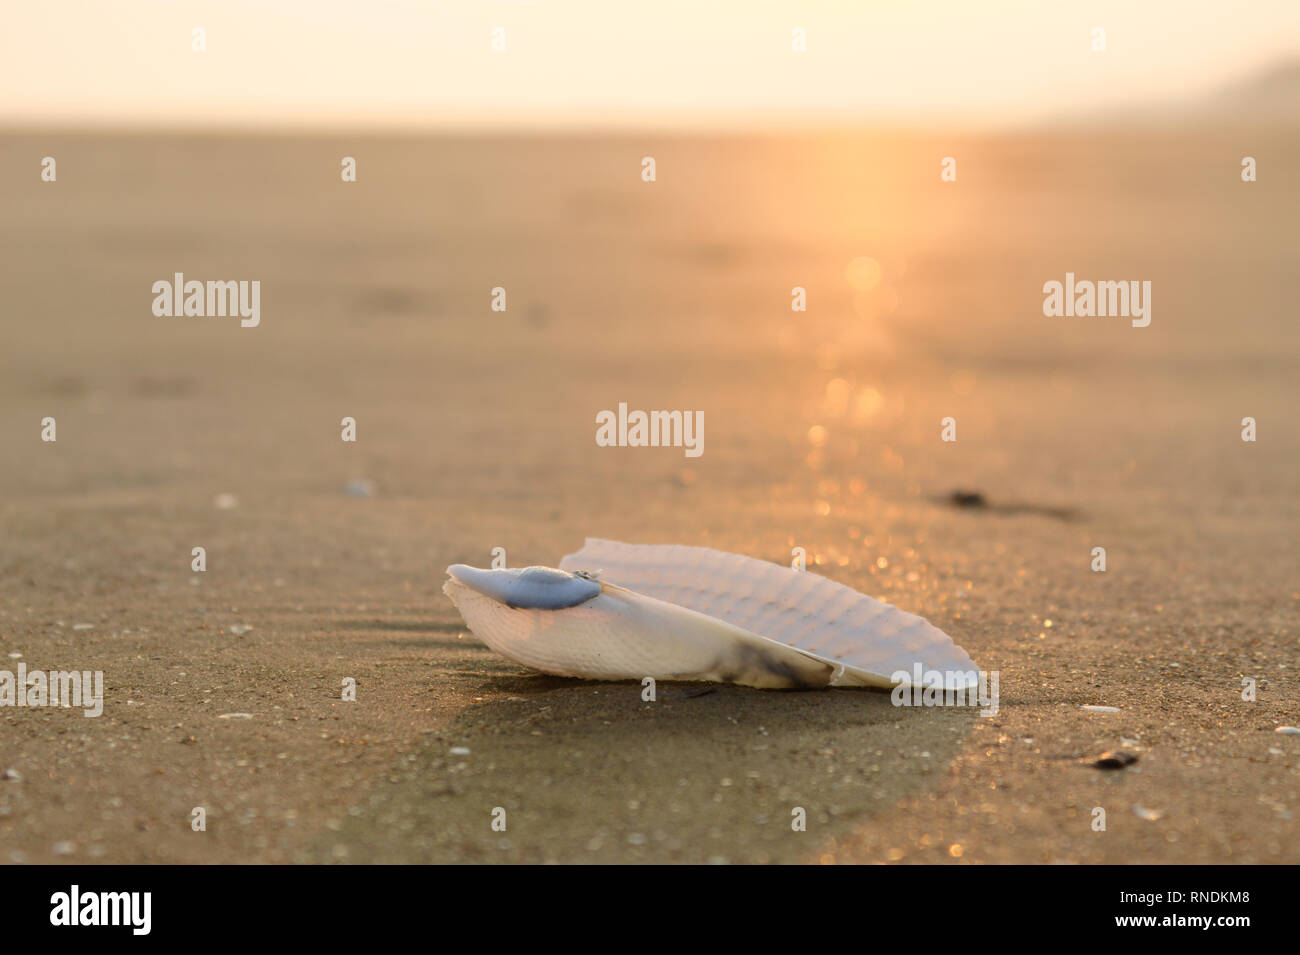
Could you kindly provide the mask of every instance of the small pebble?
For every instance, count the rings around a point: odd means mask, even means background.
[[[248,625],[240,625],[232,625],[229,629],[232,634],[237,635],[242,635],[253,630],[254,628]]]
[[[1280,726],[1275,729],[1276,733],[1291,735],[1300,735],[1300,728],[1292,726]]]
[[[972,490],[954,490],[950,496],[950,501],[954,506],[964,508],[982,508],[988,505],[984,497],[980,492]]]
[[[1111,713],[1116,713],[1121,712],[1121,709],[1117,707],[1094,705],[1083,705],[1081,708],[1086,711],[1092,712]]]
[[[1141,806],[1134,805],[1134,813],[1140,818],[1147,821],[1155,821],[1161,818],[1163,814],[1161,811],[1147,809]]]
[[[1138,761],[1138,755],[1122,750],[1104,752],[1090,765],[1102,769],[1122,769]]]
[[[372,497],[375,491],[375,486],[374,482],[367,479],[356,479],[347,482],[344,487],[344,492],[347,496],[354,497]]]
[[[224,719],[251,719],[254,714],[248,713],[227,713],[225,714],[220,714],[217,718]]]
[[[461,746],[456,746],[449,749],[449,754],[453,756],[465,756],[470,755],[471,751],[469,748]]]
[[[76,845],[70,841],[60,841],[55,843],[52,850],[54,855],[63,856],[72,855],[76,850]]]
[[[93,629],[95,625],[88,623],[79,623],[73,625],[72,629],[75,631],[83,631]]]
[[[23,778],[20,772],[15,769],[9,768],[3,772],[3,779],[7,781],[17,782],[21,782]]]
[[[230,493],[220,493],[214,499],[214,505],[217,509],[226,510],[230,510],[234,509],[239,505],[236,496]]]

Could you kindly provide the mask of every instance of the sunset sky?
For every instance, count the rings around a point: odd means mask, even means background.
[[[634,3],[623,0],[448,0],[6,0],[0,42],[0,122],[12,124],[413,124],[435,126],[574,126],[666,122],[684,126],[870,120],[1012,122],[1126,103],[1147,103],[1192,96],[1247,77],[1300,52],[1300,1],[1252,0],[1230,5],[1208,0],[780,0],[705,0]],[[1091,51],[1092,28],[1106,29],[1107,52]],[[792,53],[792,30],[806,30],[808,52]],[[207,52],[190,50],[194,27],[206,30]],[[506,52],[492,51],[492,28],[505,27]]]

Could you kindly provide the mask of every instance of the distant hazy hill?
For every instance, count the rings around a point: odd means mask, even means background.
[[[1191,114],[1216,118],[1279,122],[1300,122],[1300,58],[1280,63],[1253,77],[1228,87],[1197,104],[1191,104]]]
[[[1159,101],[1140,102],[1125,106],[1110,106],[1069,114],[1048,114],[1040,118],[1039,123],[1051,127],[1093,126],[1098,124],[1127,126],[1140,125],[1240,123],[1276,125],[1300,124],[1300,57],[1279,62],[1253,75],[1225,85],[1213,93],[1188,95]]]

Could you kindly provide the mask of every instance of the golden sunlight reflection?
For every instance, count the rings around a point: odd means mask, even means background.
[[[867,387],[858,392],[854,408],[854,414],[857,419],[864,420],[873,417],[880,411],[884,404],[884,398],[880,391],[873,387]]]
[[[855,290],[861,292],[870,292],[878,287],[883,277],[883,271],[879,261],[869,256],[859,256],[848,263],[845,273],[846,279]]]
[[[832,417],[843,417],[847,411],[850,393],[850,388],[847,381],[842,378],[834,378],[827,383],[824,402],[825,413]]]

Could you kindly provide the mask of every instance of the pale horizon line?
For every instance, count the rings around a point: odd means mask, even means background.
[[[1205,113],[1219,98],[1271,77],[1291,73],[1300,76],[1300,56],[1283,56],[1225,79],[1213,87],[1175,97],[1150,96],[1132,101],[1112,96],[1090,104],[1072,104],[1064,108],[992,109],[983,112],[939,107],[879,107],[860,111],[832,108],[822,110],[792,107],[688,110],[642,109],[631,112],[611,109],[552,110],[546,114],[478,106],[425,112],[415,109],[361,109],[346,111],[283,103],[258,111],[235,105],[211,106],[196,113],[193,104],[173,110],[61,109],[52,114],[39,108],[0,110],[0,132],[178,132],[251,133],[259,132],[320,133],[348,132],[409,134],[635,134],[652,130],[664,133],[775,134],[790,132],[875,130],[969,134],[1106,126],[1197,124],[1264,125],[1295,123],[1295,117],[1258,115],[1242,119]]]

